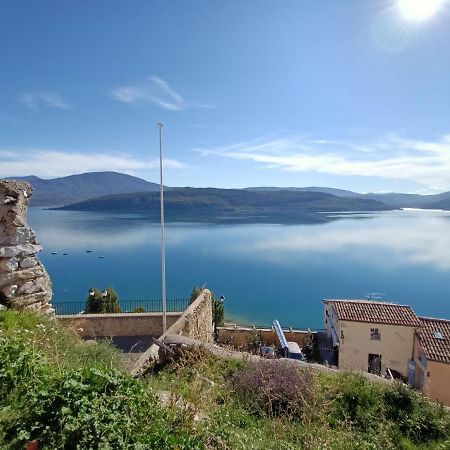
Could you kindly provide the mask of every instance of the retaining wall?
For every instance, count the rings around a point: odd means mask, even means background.
[[[236,348],[246,348],[253,343],[258,342],[265,345],[272,345],[279,346],[279,342],[275,330],[270,328],[257,328],[232,325],[233,326],[228,326],[218,327],[218,342],[224,344],[232,345]],[[305,330],[295,330],[287,329],[283,331],[288,342],[295,342],[302,348],[316,333],[315,331]]]

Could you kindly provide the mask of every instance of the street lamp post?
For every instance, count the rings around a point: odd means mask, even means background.
[[[163,323],[163,335],[166,331],[167,327],[167,321],[166,317],[167,313],[166,294],[165,267],[165,246],[164,223],[164,199],[163,176],[163,167],[162,144],[162,128],[165,126],[160,122],[156,124],[159,128],[159,140],[160,162],[160,210],[161,232],[161,263],[162,285],[162,301]]]

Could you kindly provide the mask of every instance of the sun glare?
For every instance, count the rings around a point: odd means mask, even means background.
[[[401,14],[404,19],[410,21],[415,21],[417,22],[424,21],[430,18],[437,12],[444,2],[446,0],[398,0],[398,6]]]

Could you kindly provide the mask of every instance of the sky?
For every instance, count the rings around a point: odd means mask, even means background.
[[[129,2],[114,0],[75,1],[45,0],[26,2],[0,0],[0,176],[36,175],[46,179],[89,171],[114,170],[158,182],[159,173],[158,122],[163,121],[164,167],[165,185],[238,188],[249,186],[326,186],[364,192],[403,192],[432,193],[450,191],[450,0],[321,0],[136,0]],[[433,15],[421,10],[420,2],[436,7]]]

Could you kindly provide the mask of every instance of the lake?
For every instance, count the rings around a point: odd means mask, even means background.
[[[224,294],[227,320],[259,325],[268,324],[277,318],[283,326],[322,328],[322,299],[327,298],[362,298],[370,292],[384,293],[383,299],[413,306],[417,314],[450,319],[450,212],[426,211],[392,211],[379,213],[314,214],[300,215],[276,225],[276,217],[220,217],[205,219],[204,223],[178,221],[170,216],[166,228],[167,298],[188,298],[193,285],[202,286],[205,282],[219,296]],[[84,300],[90,287],[114,287],[122,299],[156,299],[161,297],[160,272],[160,231],[158,217],[135,214],[54,211],[30,208],[29,220],[44,248],[40,256],[52,279],[55,300]]]

